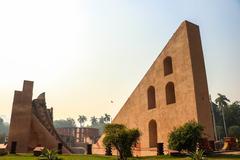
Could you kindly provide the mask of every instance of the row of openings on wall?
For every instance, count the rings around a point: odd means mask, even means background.
[[[174,84],[173,82],[168,82],[165,88],[166,99],[166,103],[167,105],[170,104],[176,103],[175,93],[175,89]],[[148,99],[148,109],[151,109],[156,108],[156,103],[155,88],[152,86],[151,85],[148,89],[147,93]]]
[[[169,104],[176,103],[175,92],[174,83],[172,82],[168,82],[165,88],[166,98],[166,102],[167,106]],[[154,86],[150,86],[147,91],[148,105],[148,109],[151,109],[156,108],[156,101],[155,90]],[[172,60],[172,58],[168,56],[168,57],[165,58],[163,62],[164,66],[164,75],[166,76],[172,73],[173,73]]]

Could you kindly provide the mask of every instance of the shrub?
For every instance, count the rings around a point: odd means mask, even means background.
[[[107,124],[104,130],[105,136],[103,140],[104,145],[107,146],[111,145],[115,147],[119,153],[120,159],[122,160],[126,160],[127,158],[132,156],[132,146],[136,144],[140,136],[140,133],[138,129],[129,129],[124,126],[125,125],[119,124]]]
[[[228,132],[229,136],[237,138],[240,138],[240,126],[231,126],[230,128],[229,126]]]
[[[50,150],[46,148],[45,147],[42,151],[42,153],[41,157],[44,157],[40,159],[42,160],[46,160],[44,159],[49,160],[59,160],[57,153],[58,152],[54,150]]]
[[[207,159],[204,155],[204,150],[198,150],[195,152],[191,153],[190,157],[191,157],[192,160],[207,160]]]
[[[196,151],[196,146],[200,139],[201,139],[203,132],[203,127],[199,124],[194,121],[190,121],[181,126],[178,128],[174,128],[174,129],[169,135],[168,144],[169,142],[169,148],[175,150],[181,151],[184,150],[189,151],[191,152]]]

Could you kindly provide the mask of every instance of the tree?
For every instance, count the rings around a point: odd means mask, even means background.
[[[227,128],[226,126],[229,136],[229,128],[232,126],[240,126],[240,102],[238,101],[236,101],[231,104],[228,104],[228,105],[224,107],[224,113],[225,121]],[[222,111],[220,107],[213,102],[212,101],[213,113],[214,111],[216,125],[217,135],[218,139],[221,139],[225,137],[224,125],[222,115]]]
[[[216,126],[217,135],[218,139],[223,139],[225,134],[224,131],[224,129],[222,125],[220,126]]]
[[[0,117],[0,124],[3,124],[4,120]]]
[[[235,106],[240,106],[240,101],[236,101],[231,104]]]
[[[98,123],[97,118],[95,116],[91,117],[91,118],[90,122],[91,120],[91,125],[94,126]]]
[[[104,118],[103,118],[105,123],[107,123],[111,121],[111,116],[106,113],[104,114]]]
[[[240,126],[233,126],[229,127],[228,131],[229,135],[229,136],[237,138],[240,138]]]
[[[140,133],[138,129],[129,129],[125,126],[121,124],[107,124],[104,130],[105,136],[103,140],[103,142],[106,147],[109,146],[114,146],[117,150],[119,152],[120,160],[127,160],[127,157],[131,157],[132,155],[132,148],[137,142],[140,136]]]
[[[66,119],[69,124],[74,127],[76,127],[75,120],[72,118],[68,118]]]
[[[4,143],[5,141],[6,136],[8,133],[9,128],[9,124],[5,122],[4,123],[4,119],[0,117],[0,143]]]
[[[190,121],[181,126],[178,128],[174,128],[174,129],[169,135],[168,144],[169,142],[169,148],[171,149],[180,151],[185,150],[192,152],[196,150],[197,143],[199,142],[202,137],[203,133],[203,128],[201,125],[194,121]]]
[[[223,126],[222,116],[221,111],[217,104],[216,105],[213,101],[212,103],[212,106],[214,114],[216,126]]]
[[[218,92],[218,97],[215,101],[219,106],[222,112],[223,123],[225,134],[226,137],[227,135],[227,130],[225,118],[224,112],[224,108],[229,104],[226,103],[231,101],[226,97],[226,96],[219,93]]]
[[[87,117],[83,115],[79,115],[78,122],[80,123],[80,127],[83,127],[85,122],[86,120],[87,122]]]
[[[104,116],[101,116],[99,119],[99,123],[101,124],[105,124]]]
[[[240,126],[240,105],[238,101],[235,102],[229,105],[224,109],[225,113],[225,116],[226,126],[230,127],[233,126],[237,125]]]
[[[0,132],[0,144],[5,142],[5,137],[6,135],[5,134]]]
[[[91,120],[91,125],[90,127],[99,129],[99,133],[102,134],[104,130],[105,125],[110,122],[111,118],[111,116],[106,113],[104,115],[99,118],[94,117],[96,116],[91,117],[90,122]]]
[[[69,128],[76,127],[75,120],[72,118],[67,118],[66,120],[62,119],[58,120],[55,120],[53,123],[55,128]]]

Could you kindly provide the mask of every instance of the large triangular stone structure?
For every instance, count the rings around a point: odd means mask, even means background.
[[[140,141],[134,150],[134,154],[139,156],[152,155],[156,155],[156,143],[164,143],[165,152],[168,148],[167,147],[168,136],[174,127],[178,127],[191,120],[198,122],[204,126],[205,137],[209,140],[214,140],[214,132],[209,97],[206,74],[200,36],[199,27],[196,25],[187,21],[184,21],[173,35],[161,53],[145,75],[112,122],[115,123],[125,124],[129,128],[139,128],[142,134]],[[102,143],[103,135],[98,142],[93,147],[93,152],[96,154],[104,154],[105,150]]]
[[[15,91],[12,110],[10,126],[8,140],[8,148],[10,152],[17,153],[23,153],[32,152],[35,147],[45,147],[49,149],[57,150],[61,149],[62,153],[72,153],[71,149],[64,143],[58,134],[53,125],[53,112],[52,108],[47,110],[45,99],[45,93],[40,94],[37,99],[32,100],[33,88],[33,81],[24,81],[23,87],[23,91]]]

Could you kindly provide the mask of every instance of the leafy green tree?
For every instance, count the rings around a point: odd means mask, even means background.
[[[69,128],[76,127],[75,120],[72,118],[67,118],[66,120],[62,119],[58,120],[55,120],[53,123],[55,128]]]
[[[231,104],[225,104],[225,107],[223,108],[224,112],[224,114],[227,132],[229,132],[230,127],[235,126],[240,126],[240,102],[238,101],[236,101]],[[221,108],[213,102],[212,101],[212,105],[215,119],[217,135],[218,139],[222,139],[226,136],[225,133],[223,119],[222,108]]]
[[[80,127],[83,127],[85,122],[86,120],[87,122],[87,117],[83,115],[79,115],[78,122],[80,123]]]
[[[90,122],[91,120],[91,125],[94,126],[98,123],[97,119],[94,115],[92,118],[91,116]]]
[[[226,96],[219,93],[218,94],[218,98],[216,98],[215,102],[217,103],[220,108],[222,113],[223,123],[225,134],[225,136],[229,135],[227,133],[226,120],[225,122],[224,108],[227,107],[228,103],[226,103],[231,101],[226,97]]]
[[[5,137],[6,135],[5,134],[0,132],[0,144],[5,142]]]
[[[171,149],[180,151],[185,150],[192,152],[196,150],[196,148],[197,144],[202,137],[203,133],[203,128],[201,125],[194,121],[190,121],[181,126],[178,128],[174,128],[174,129],[169,135],[168,144],[169,142],[169,148]]]
[[[219,140],[224,137],[224,130],[221,129],[223,129],[222,125],[223,127],[222,115],[220,110],[218,106],[218,105],[213,102],[211,102],[211,106],[213,111],[214,117],[213,116],[214,120],[213,122],[215,123],[216,135],[216,140]]]
[[[216,105],[213,101],[211,107],[212,105],[213,109],[215,120],[216,126],[223,126],[223,123],[221,111],[217,104]]]
[[[105,124],[104,116],[101,116],[99,119],[99,123],[101,124]]]
[[[228,126],[227,130],[229,131],[229,128],[232,126],[240,126],[240,105],[239,101],[236,101],[231,104],[229,104],[224,108],[224,112],[225,118],[226,126]],[[223,126],[223,120],[221,110],[221,108],[216,105],[216,104],[212,102],[213,112],[214,112],[216,125],[217,135],[218,139],[223,139],[225,136],[225,134]]]
[[[104,115],[104,119],[103,117],[105,123],[107,123],[111,121],[111,116],[109,114],[105,113]]]
[[[240,101],[236,101],[231,104],[234,106],[240,106]]]
[[[68,118],[66,119],[69,124],[74,127],[76,127],[76,124],[74,119],[72,118]]]
[[[0,125],[3,124],[4,120],[0,117]]]
[[[140,133],[138,129],[129,129],[125,126],[121,124],[107,124],[104,130],[105,136],[103,140],[103,142],[105,146],[109,146],[111,145],[115,147],[119,153],[120,159],[121,160],[127,160],[127,157],[131,157],[132,155],[132,148],[137,142],[140,136]]]
[[[111,116],[109,114],[105,113],[104,115],[99,118],[94,117],[96,116],[91,117],[90,122],[91,120],[91,125],[90,127],[99,129],[99,133],[102,134],[104,130],[105,125],[110,122],[111,118]]]
[[[240,138],[240,126],[233,126],[229,127],[228,131],[229,135],[229,136],[237,138]]]
[[[227,106],[229,107],[226,107],[224,111],[225,111],[225,115],[226,125],[229,127],[237,125],[240,126],[240,105],[238,101],[235,102],[231,104]]]
[[[223,126],[216,126],[216,130],[218,139],[223,139],[225,134],[224,131],[224,130]]]
[[[4,123],[4,119],[0,117],[0,143],[4,143],[5,141],[6,136],[8,133],[9,128],[9,124],[5,122]]]

